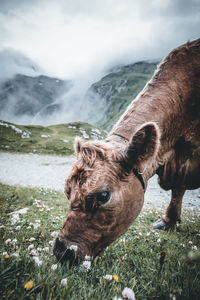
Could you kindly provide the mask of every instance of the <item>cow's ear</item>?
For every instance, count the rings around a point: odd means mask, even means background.
[[[80,137],[76,137],[75,140],[74,144],[74,148],[77,159],[79,158],[79,154],[81,149],[81,147],[83,143],[82,139]]]
[[[127,147],[125,152],[125,159],[128,164],[132,166],[137,165],[141,162],[143,162],[147,161],[157,154],[159,146],[159,144],[160,134],[159,129],[155,122],[154,124],[153,122],[150,122],[143,124],[134,135],[131,140],[131,141]]]

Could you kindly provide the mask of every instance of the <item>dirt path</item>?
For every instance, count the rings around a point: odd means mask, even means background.
[[[64,181],[68,174],[75,159],[73,156],[62,157],[32,154],[22,154],[0,153],[0,182],[6,184],[13,185],[17,185],[28,187],[41,187],[54,190],[63,191],[64,187]],[[149,180],[148,187],[145,196],[145,207],[158,208],[166,208],[170,198],[170,191],[165,191],[161,189],[157,183],[157,177],[155,176]],[[200,211],[200,189],[191,191],[187,191],[184,197],[183,208]]]

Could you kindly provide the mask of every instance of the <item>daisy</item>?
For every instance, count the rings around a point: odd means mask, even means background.
[[[36,256],[34,257],[33,258],[33,259],[38,267],[40,267],[41,266],[43,262]]]
[[[61,281],[61,283],[60,283],[62,287],[68,286],[67,285],[67,278],[63,278]]]
[[[69,248],[69,249],[75,251],[73,252],[77,252],[78,248],[78,246],[76,245],[71,245]]]
[[[51,270],[55,271],[57,268],[57,264],[54,264],[51,266]]]
[[[91,268],[91,262],[89,261],[84,261],[82,264],[83,268],[87,271]]]
[[[123,292],[122,290],[122,295],[124,300],[135,300],[135,295],[132,289],[125,287],[127,288],[124,288]]]
[[[113,277],[114,276],[108,274],[102,277],[106,280],[107,280],[111,281]]]

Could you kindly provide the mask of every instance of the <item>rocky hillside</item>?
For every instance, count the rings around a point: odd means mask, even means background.
[[[29,125],[25,126],[15,124],[3,121],[0,121],[0,151],[31,153],[45,154],[64,155],[70,155],[74,153],[74,140],[75,136],[81,137],[85,140],[96,140],[105,138],[106,132],[100,128],[90,125],[86,123],[77,122],[65,124],[55,125],[45,127],[43,126],[33,126]]]
[[[21,124],[53,124],[61,122],[64,123],[71,121],[79,121],[102,127],[104,129],[109,130],[119,118],[129,104],[137,95],[142,89],[146,83],[151,77],[156,67],[157,63],[143,61],[123,66],[118,66],[109,71],[109,73],[98,81],[90,86],[85,94],[76,93],[76,84],[71,81],[66,81],[56,78],[52,78],[43,75],[37,76],[30,76],[19,74],[1,84],[0,87],[0,119]]]
[[[132,64],[124,66],[120,66],[115,68],[108,74],[99,81],[93,84],[89,89],[85,97],[84,105],[83,109],[90,110],[88,121],[93,124],[100,126],[109,130],[113,124],[117,121],[120,116],[125,110],[130,103],[137,95],[142,89],[145,85],[147,81],[151,78],[156,67],[158,63],[156,62],[152,63],[143,61]]]
[[[26,116],[34,116],[39,113],[41,116],[46,115],[51,115],[54,111],[59,109],[59,105],[55,100],[60,97],[69,90],[72,85],[71,81],[64,81],[56,78],[52,78],[47,76],[42,75],[33,77],[20,74],[16,74],[13,78],[8,80],[1,84],[0,89],[0,118],[10,120],[11,115],[15,120],[15,117]]]

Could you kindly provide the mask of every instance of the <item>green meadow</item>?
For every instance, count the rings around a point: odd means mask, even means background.
[[[131,288],[134,292],[137,300],[152,299],[182,299],[200,299],[200,217],[184,211],[181,224],[172,232],[153,230],[152,224],[157,218],[159,212],[144,210],[125,234],[107,248],[103,256],[91,259],[91,268],[87,270],[82,265],[69,267],[58,264],[53,254],[53,241],[57,232],[61,229],[68,209],[68,201],[64,194],[51,190],[23,188],[16,186],[9,186],[0,184],[0,296],[0,300],[27,299],[35,300],[48,299],[56,300],[88,299],[114,299],[122,297],[122,292],[125,287]],[[110,275],[111,280],[105,279],[105,275]]]

